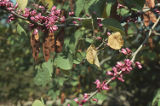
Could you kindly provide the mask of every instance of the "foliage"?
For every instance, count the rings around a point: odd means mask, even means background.
[[[0,7],[0,17],[1,15],[0,28],[1,32],[0,37],[0,60],[1,64],[0,71],[0,97],[1,101],[10,101],[14,102],[31,100],[35,100],[31,106],[41,106],[48,105],[47,101],[52,100],[54,105],[67,105],[69,104],[75,106],[79,102],[85,98],[85,93],[89,93],[98,90],[98,91],[89,102],[85,102],[84,106],[91,105],[109,105],[113,106],[118,105],[134,105],[138,106],[155,105],[160,104],[159,99],[159,80],[160,60],[159,49],[160,44],[158,35],[160,29],[159,24],[152,30],[152,34],[149,35],[151,27],[153,29],[153,24],[157,22],[159,14],[158,0],[155,0],[155,4],[151,3],[147,0],[84,0],[69,1],[63,0],[24,0],[25,3],[19,0],[17,0],[19,7],[17,8],[24,11],[18,15],[25,16],[27,14],[25,8],[31,8],[36,10],[45,18],[41,20],[38,17],[38,21],[31,20],[31,16],[21,18],[17,15],[13,21],[9,18],[11,22],[10,24],[6,24],[8,13],[12,13],[11,11],[7,11]],[[112,77],[105,74],[113,71],[113,67],[119,67],[117,62],[125,64],[133,62],[134,66],[131,68],[135,68],[130,73],[122,77],[117,74],[112,76],[118,79],[106,84],[102,84]],[[135,53],[140,44],[144,47],[136,55]],[[144,5],[148,5],[149,11],[144,11]],[[53,14],[57,16],[53,23],[51,18]],[[62,9],[64,13],[58,13],[58,9]],[[124,63],[127,59],[131,59],[131,62]],[[141,68],[140,63],[144,64],[143,65],[143,70],[137,68]],[[57,10],[51,7],[56,4]],[[144,42],[146,38],[147,43],[145,42],[145,46],[140,42]],[[99,84],[99,83],[94,81],[105,81]],[[40,5],[45,8],[37,8]],[[63,22],[63,16],[67,19]],[[78,97],[79,101],[73,100]],[[134,53],[136,57],[133,61]],[[68,14],[74,11],[74,14]],[[147,34],[151,37],[147,38]],[[140,62],[141,63],[135,62],[135,60]],[[43,98],[41,101],[37,100]],[[29,23],[31,27],[28,26]]]

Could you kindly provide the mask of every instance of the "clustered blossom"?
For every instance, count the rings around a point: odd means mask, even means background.
[[[102,90],[109,90],[109,85],[105,82],[107,81],[103,81],[101,84],[100,80],[97,79],[94,83],[95,85],[96,83],[96,87],[99,91]]]
[[[10,0],[0,0],[0,7],[5,8],[10,11],[15,9],[14,8],[12,1],[11,3]]]
[[[102,27],[103,25],[101,22],[103,21],[101,19],[97,19],[97,23],[99,27]]]
[[[42,29],[45,27],[45,28],[49,30],[49,32],[52,32],[58,30],[58,28],[56,24],[58,22],[65,22],[65,18],[64,16],[60,16],[61,12],[59,9],[56,9],[56,6],[53,6],[51,10],[48,14],[47,16],[46,16],[42,14],[44,10],[45,11],[46,10],[44,6],[38,6],[39,9],[41,9],[41,12],[37,12],[37,11],[33,9],[25,8],[24,12],[20,11],[22,10],[17,10],[18,4],[17,4],[14,6],[12,2],[9,1],[11,0],[0,0],[0,8],[3,8],[7,10],[7,11],[11,11],[11,13],[13,12],[25,18],[31,22],[30,26],[32,27],[36,27],[35,24],[38,23],[40,24]],[[13,14],[9,16],[9,21],[7,22],[10,22],[15,19],[14,15]]]
[[[125,55],[129,55],[133,52],[128,48],[122,48],[120,52],[124,54]]]
[[[135,64],[138,68],[139,69],[143,68],[142,67],[141,63],[137,61],[136,63],[135,61]]]
[[[132,72],[133,67],[132,69],[132,64],[131,60],[127,59],[125,59],[124,62],[117,62],[117,63],[112,69],[112,71],[107,71],[107,75],[108,75],[112,76],[112,80],[116,79],[116,78],[121,81],[124,82],[123,75],[124,74],[126,74],[130,72],[131,70]]]
[[[74,12],[69,12],[69,16],[73,16],[74,14]]]
[[[86,103],[89,96],[87,93],[84,93],[83,97],[80,101],[78,98],[75,98],[74,100],[79,106],[83,106],[84,103]],[[98,99],[94,98],[92,100],[96,102],[98,102]]]

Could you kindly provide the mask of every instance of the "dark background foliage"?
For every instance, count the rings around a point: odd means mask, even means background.
[[[117,62],[125,58],[122,54],[108,47],[101,51],[98,56],[100,61],[107,58],[109,59],[103,63],[101,71],[94,65],[88,63],[85,58],[86,50],[92,42],[97,46],[102,42],[100,41],[96,41],[92,36],[93,32],[91,22],[90,20],[82,21],[82,27],[69,27],[65,28],[65,37],[63,49],[63,53],[54,53],[54,58],[52,58],[47,62],[44,61],[42,51],[41,51],[38,63],[36,63],[32,57],[32,52],[30,44],[30,36],[32,31],[28,28],[28,24],[23,20],[17,19],[9,24],[6,21],[8,14],[7,12],[0,9],[0,79],[0,103],[4,105],[9,102],[13,104],[17,104],[18,102],[25,103],[24,101],[31,101],[42,98],[45,102],[51,100],[55,103],[52,104],[60,105],[70,103],[73,105],[75,105],[73,98],[80,96],[84,93],[88,93],[95,90],[95,85],[92,83],[97,79],[104,80],[106,77],[106,71],[111,69]],[[136,59],[142,63],[143,69],[140,70],[135,68],[130,74],[125,75],[125,82],[115,81],[111,83],[111,91],[104,91],[100,93],[95,96],[100,100],[97,105],[109,106],[149,106],[153,105],[152,101],[156,100],[158,101],[157,97],[159,97],[160,79],[160,36],[153,34],[149,39],[153,42],[147,42],[145,46],[137,56]],[[144,28],[142,17],[139,15],[137,23],[133,22],[128,22],[128,29],[123,37],[125,41],[124,47],[128,47],[134,52],[143,41],[148,33],[148,29],[154,24],[150,22],[150,26]],[[78,0],[74,3],[75,16],[85,17],[85,14],[90,14],[94,11],[96,12],[98,17],[102,17],[107,18],[104,14],[105,8],[104,2],[114,4],[116,0]],[[136,0],[124,0],[123,4],[130,8],[141,10],[144,4],[144,0],[140,1]],[[63,3],[59,0],[54,0],[54,4],[59,8],[62,8],[69,12],[71,10],[70,5],[67,1]],[[129,16],[133,11],[125,9],[118,10],[118,11],[122,18]],[[95,25],[96,30],[98,30],[98,33],[95,33],[95,36],[101,36],[104,40],[107,36],[102,32],[104,30],[99,28]],[[37,0],[38,1],[31,0],[28,5],[28,7],[34,7],[30,4],[35,2],[44,4]],[[119,22],[116,21],[111,21],[111,26],[115,27],[114,22],[119,25],[120,20]],[[158,25],[155,30],[160,34],[160,26]],[[86,105],[97,104],[89,102]],[[123,32],[123,29],[119,28],[118,30]],[[106,25],[107,28],[111,31],[108,25]],[[79,49],[82,52],[78,52]],[[154,1],[157,3],[159,1]],[[155,15],[158,17],[158,14]],[[106,22],[110,23],[109,21]]]

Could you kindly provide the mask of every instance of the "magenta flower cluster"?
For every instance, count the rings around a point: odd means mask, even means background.
[[[63,22],[65,21],[65,17],[64,16],[60,16],[61,11],[58,9],[56,9],[56,6],[53,6],[50,12],[49,11],[47,15],[43,15],[44,10],[45,12],[45,7],[41,6],[38,6],[38,8],[42,10],[41,12],[37,12],[37,11],[33,9],[25,8],[24,12],[20,10],[17,10],[18,5],[17,3],[14,7],[13,3],[8,0],[0,0],[0,7],[5,9],[11,12],[13,12],[27,19],[28,21],[29,19],[31,23],[30,25],[31,27],[35,27],[35,24],[38,23],[42,26],[37,26],[39,27],[48,29],[49,32],[52,32],[58,30],[58,28],[56,24],[58,22]],[[9,21],[7,22],[9,22],[15,19],[15,17],[12,13],[9,17]]]
[[[77,98],[74,99],[74,100],[79,106],[83,106],[84,103],[86,103],[89,96],[86,92],[83,96],[83,98],[84,99],[80,100]],[[93,97],[92,101],[98,102],[98,99],[94,98]]]
[[[107,71],[107,75],[108,75],[112,76],[112,80],[116,79],[116,78],[122,82],[124,82],[123,75],[124,74],[128,74],[131,70],[132,72],[133,67],[132,69],[132,64],[131,60],[127,59],[125,59],[124,62],[117,62],[117,63],[112,69],[112,71]]]
[[[100,80],[97,79],[94,83],[95,85],[96,83],[96,87],[99,91],[102,90],[109,90],[109,85],[105,82],[107,81],[103,81],[101,84]]]
[[[122,48],[120,52],[124,54],[125,55],[131,55],[132,51],[128,48]]]

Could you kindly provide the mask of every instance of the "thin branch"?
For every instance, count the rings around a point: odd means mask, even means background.
[[[154,31],[151,32],[154,34],[160,36],[160,33],[159,33],[154,30]]]
[[[159,17],[152,27],[149,31],[149,32],[145,39],[135,52],[132,54],[132,58],[131,61],[134,62],[135,58],[138,53],[142,48],[147,41],[148,39],[151,35],[153,30],[156,26],[158,23],[160,19],[160,15]]]
[[[150,36],[153,30],[156,26],[158,23],[160,19],[160,15],[159,17],[150,30],[148,34],[143,42],[135,52],[133,53],[131,61],[134,62],[135,58],[138,53],[142,48]],[[92,92],[86,100],[87,101],[88,101],[99,92],[99,90],[95,90],[97,91]],[[112,80],[112,78],[111,78],[104,84],[109,84]],[[116,75],[118,76],[123,72],[121,71]]]
[[[95,90],[97,91],[92,92],[86,100],[87,101],[88,101],[99,92],[99,90]],[[112,78],[111,78],[104,84],[108,85],[112,80]],[[119,72],[118,72],[116,77],[117,77],[123,72],[121,71]]]
[[[104,40],[103,40],[101,44],[96,48],[97,50],[101,48],[104,44],[106,44],[107,39],[106,39]]]

